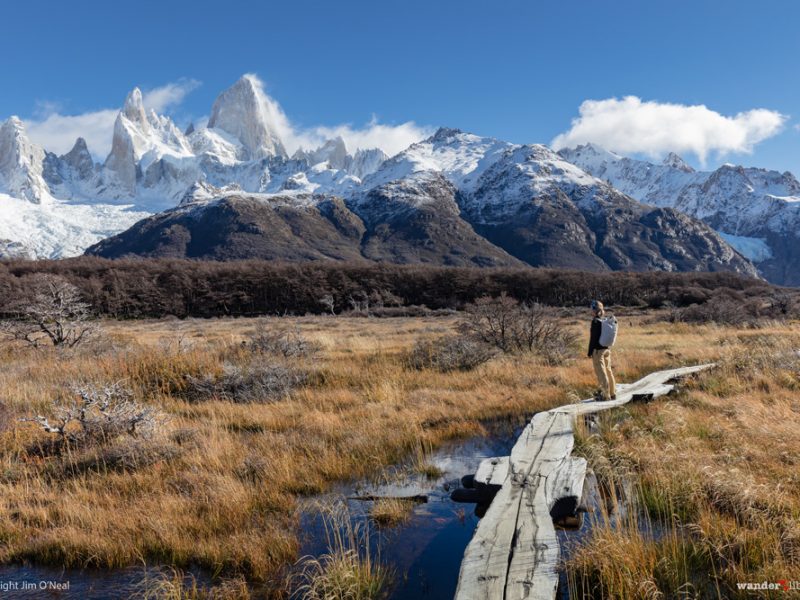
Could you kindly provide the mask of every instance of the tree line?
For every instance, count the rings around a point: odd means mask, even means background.
[[[33,261],[12,260],[0,262],[0,287],[2,312],[15,312],[43,276],[53,274],[73,284],[98,313],[115,318],[248,316],[271,314],[339,313],[350,310],[363,311],[398,310],[403,307],[425,307],[429,309],[458,309],[482,296],[497,296],[504,294],[519,301],[554,306],[581,306],[598,297],[610,305],[686,306],[701,303],[721,292],[740,298],[773,297],[784,292],[763,281],[731,273],[591,272],[530,268],[477,268],[328,262],[284,263],[261,261],[214,262],[171,259],[101,259],[93,256],[59,260]]]

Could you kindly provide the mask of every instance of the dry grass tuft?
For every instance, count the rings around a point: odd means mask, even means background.
[[[376,600],[387,595],[392,576],[391,571],[380,563],[380,558],[372,555],[369,529],[366,522],[354,523],[345,505],[337,503],[324,509],[324,521],[329,551],[320,557],[304,557],[299,563],[300,570],[292,579],[290,586],[293,591],[291,597],[300,600]]]
[[[378,524],[384,526],[396,526],[405,522],[409,519],[413,511],[414,503],[411,501],[398,498],[382,498],[375,501],[370,511],[370,517]]]
[[[131,600],[250,600],[251,596],[249,589],[245,581],[241,578],[224,580],[212,586],[206,586],[200,585],[195,577],[178,569],[171,568],[157,571],[153,574],[147,573],[145,579],[136,588],[130,596]]]

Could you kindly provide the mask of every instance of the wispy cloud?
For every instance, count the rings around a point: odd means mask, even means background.
[[[70,150],[78,137],[83,137],[92,153],[99,159],[104,158],[110,150],[114,124],[119,108],[111,108],[88,112],[76,115],[68,115],[62,114],[60,107],[52,103],[40,102],[37,107],[36,117],[25,122],[26,128],[32,141],[57,154],[61,154]],[[180,104],[188,94],[199,86],[201,82],[191,79],[183,79],[142,92],[145,106],[159,112],[163,112]]]
[[[380,123],[375,115],[361,127],[348,124],[328,126],[298,127],[292,124],[277,101],[266,93],[263,83],[256,75],[249,75],[260,90],[265,111],[290,155],[299,148],[312,149],[317,148],[327,140],[340,136],[350,152],[360,149],[379,148],[391,156],[403,150],[412,144],[432,134],[435,128],[419,125],[411,120],[397,125]]]
[[[702,105],[687,105],[646,101],[634,96],[627,96],[621,99],[585,100],[579,108],[579,116],[572,121],[570,129],[554,138],[551,144],[555,149],[593,142],[620,153],[641,153],[655,157],[671,151],[682,153],[694,153],[703,164],[712,151],[721,156],[731,153],[751,153],[755,145],[781,132],[789,117],[776,111],[760,108],[728,116],[723,115]]]
[[[163,112],[174,106],[181,104],[185,97],[200,86],[201,82],[194,79],[183,79],[149,90],[143,91],[143,101],[146,108],[155,110],[157,112]]]

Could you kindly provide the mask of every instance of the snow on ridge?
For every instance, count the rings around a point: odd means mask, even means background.
[[[759,238],[740,236],[726,233],[721,230],[716,232],[731,246],[748,259],[754,262],[761,262],[773,257],[773,253],[765,238]]]
[[[46,204],[34,204],[24,200],[0,193],[0,239],[20,242],[31,256],[39,258],[59,258],[80,255],[89,246],[132,225],[144,217],[149,213],[132,210],[131,206],[97,204],[93,205],[83,205],[71,204],[55,199]]]
[[[726,164],[713,171],[694,171],[676,155],[668,157],[660,164],[598,152],[587,152],[586,145],[570,149],[562,149],[559,154],[596,177],[606,180],[616,188],[639,201],[658,206],[675,208],[691,216],[705,220],[716,229],[735,232],[739,237],[764,238],[767,232],[800,234],[800,183],[791,173]]]

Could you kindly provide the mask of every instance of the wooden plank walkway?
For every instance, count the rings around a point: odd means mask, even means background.
[[[462,562],[456,596],[457,600],[515,600],[519,599],[552,600],[555,596],[558,583],[557,565],[561,555],[551,511],[559,500],[573,498],[576,505],[581,495],[586,468],[586,460],[571,456],[574,443],[573,426],[576,415],[605,410],[623,405],[635,398],[652,398],[666,394],[675,387],[669,381],[709,368],[712,363],[651,373],[633,384],[618,386],[617,399],[602,402],[588,401],[563,406],[534,415],[513,448],[510,456],[484,460],[476,474],[475,481],[500,487],[467,548]]]

